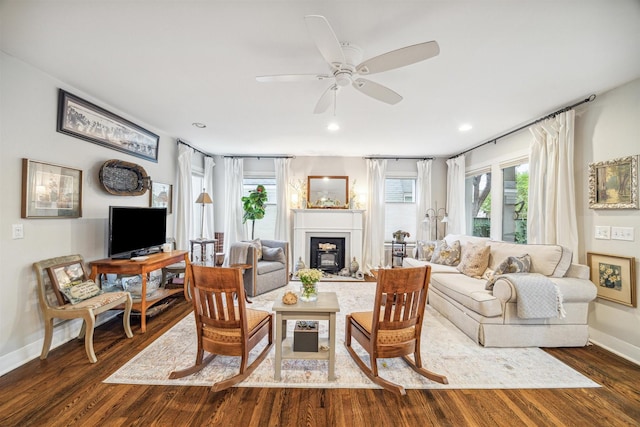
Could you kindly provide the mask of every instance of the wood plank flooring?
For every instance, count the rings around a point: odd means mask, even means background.
[[[147,334],[139,334],[139,320],[132,319],[135,337],[125,340],[120,317],[99,327],[95,332],[94,343],[98,364],[88,363],[82,342],[75,340],[51,351],[47,361],[36,359],[0,377],[0,426],[313,426],[636,426],[640,425],[640,367],[596,346],[546,350],[551,354],[600,384],[602,388],[576,389],[454,390],[407,390],[407,395],[401,398],[381,390],[343,389],[279,389],[235,388],[214,394],[204,387],[146,386],[103,384],[103,380],[168,329],[190,311],[191,305],[181,299],[168,310],[149,320]]]

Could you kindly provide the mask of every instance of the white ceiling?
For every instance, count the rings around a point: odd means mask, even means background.
[[[116,109],[144,124],[213,154],[372,155],[399,156],[450,156],[562,107],[640,77],[640,0],[536,0],[348,1],[339,0],[227,1],[147,0],[1,1],[0,6],[1,49],[87,94],[98,103]],[[338,94],[335,118],[332,108],[320,116],[312,113],[315,104],[329,83],[323,80],[301,83],[257,83],[256,75],[291,73],[326,73],[328,68],[308,34],[303,17],[308,14],[325,15],[340,40],[362,46],[364,59],[422,41],[438,40],[441,52],[436,58],[368,78],[399,92],[405,98],[395,106],[380,103],[348,87]],[[331,134],[325,127],[333,118],[341,124],[341,130]],[[471,123],[474,129],[463,134],[457,130],[462,123]],[[192,122],[206,123],[206,129],[194,129]]]

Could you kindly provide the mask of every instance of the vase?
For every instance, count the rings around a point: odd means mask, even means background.
[[[299,259],[296,264],[295,269],[295,271],[298,271],[305,268],[305,264],[301,257],[299,257]]]
[[[355,277],[356,272],[359,270],[359,265],[354,256],[353,259],[351,263],[350,262],[350,266],[349,270],[352,276]]]
[[[305,302],[316,301],[318,296],[318,291],[317,282],[308,282],[302,281],[300,292],[300,299]]]

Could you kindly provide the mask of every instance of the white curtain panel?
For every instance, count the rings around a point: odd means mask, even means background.
[[[239,158],[224,158],[225,168],[225,214],[224,243],[223,248],[225,255],[224,265],[228,265],[228,259],[229,249],[232,244],[246,239],[246,228],[242,222],[243,212],[242,204],[243,164],[243,159]]]
[[[372,268],[376,268],[380,266],[384,266],[384,242],[385,238],[384,234],[385,224],[385,177],[387,164],[387,160],[383,159],[367,159],[367,177],[368,195],[367,208],[365,219],[363,256],[362,266],[364,274],[369,274]]]
[[[527,231],[527,243],[542,244],[557,244],[570,248],[574,254],[578,254],[577,216],[575,198],[574,159],[574,124],[575,114],[572,109],[544,122],[529,127],[533,137],[530,147],[529,166],[529,193]]]
[[[417,162],[417,168],[418,172],[416,184],[416,240],[429,240],[427,224],[423,222],[427,210],[432,204],[431,180],[432,168],[432,160],[421,160]]]
[[[215,164],[214,159],[209,156],[204,156],[204,186],[205,190],[211,197],[214,203],[217,203],[213,193],[214,183],[213,179],[214,175],[213,168],[214,170]],[[205,208],[205,213],[203,234],[204,238],[212,239],[215,236],[214,231],[214,205],[207,205]]]
[[[447,168],[447,206],[448,222],[446,225],[446,234],[466,234],[465,211],[465,156],[461,155],[455,158],[446,160]]]
[[[289,190],[290,168],[291,158],[274,158],[276,178],[276,187],[277,191],[276,198],[276,212],[275,237],[276,240],[290,241],[290,209]]]
[[[193,224],[192,217],[193,219],[192,180],[192,161],[193,149],[184,144],[178,144],[178,171],[176,187],[176,193],[177,199],[175,221],[175,237],[177,249],[186,250],[189,248],[189,241],[192,237]]]

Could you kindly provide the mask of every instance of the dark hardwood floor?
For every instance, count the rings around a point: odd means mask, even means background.
[[[209,425],[232,426],[545,426],[640,426],[640,367],[596,346],[546,350],[551,354],[602,385],[602,388],[577,389],[455,390],[407,390],[407,396],[401,398],[381,390],[343,389],[279,389],[235,388],[219,393],[212,393],[204,387],[150,386],[103,384],[103,380],[188,313],[191,306],[182,299],[168,310],[149,320],[147,334],[139,334],[139,320],[133,320],[134,339],[125,339],[119,317],[97,328],[94,342],[98,363],[90,364],[86,357],[82,341],[75,340],[53,350],[46,361],[36,359],[0,377],[0,426],[202,426]]]

